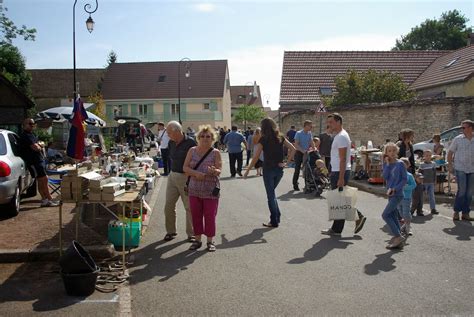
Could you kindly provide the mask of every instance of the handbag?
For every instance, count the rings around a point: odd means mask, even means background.
[[[195,167],[192,169],[196,170],[208,155],[212,152],[213,148],[211,147],[197,163]],[[188,192],[188,187],[190,180],[191,176],[188,176],[186,183],[184,187],[184,190],[187,194]]]
[[[329,220],[339,220],[356,221],[356,212],[357,210],[355,206],[357,199],[357,188],[346,186],[338,189],[328,191],[326,197],[328,205],[328,210]]]

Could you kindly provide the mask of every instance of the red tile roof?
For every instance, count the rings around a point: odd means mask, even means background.
[[[178,98],[178,61],[167,61],[165,62],[115,63],[110,66],[106,74],[102,88],[103,95],[105,100],[128,99],[155,99]],[[181,62],[181,98],[217,98],[223,96],[226,85],[227,60],[209,60],[205,61],[191,61],[190,72],[190,77],[185,79],[185,62]],[[158,82],[160,76],[165,76],[164,81]]]
[[[474,45],[470,45],[439,57],[417,78],[415,82],[411,84],[410,89],[419,90],[446,84],[465,81],[469,79],[474,73]]]
[[[32,77],[31,87],[32,95],[35,99],[46,98],[65,98],[73,96],[73,69],[30,69],[29,71]],[[76,79],[80,84],[80,94],[83,96],[88,96],[92,95],[99,90],[99,85],[104,74],[105,69],[76,69]]]
[[[250,104],[258,106],[263,107],[262,102],[262,98],[259,85],[257,85],[258,98],[257,99],[253,98],[250,98],[250,93],[253,92],[253,85],[248,85],[246,86],[231,86],[231,103],[232,107],[238,108],[241,105],[246,104]],[[239,96],[243,96],[244,95],[248,97],[245,99]]]
[[[283,67],[280,94],[280,104],[295,104],[314,103],[320,101],[320,88],[325,87],[335,89],[334,79],[338,76],[344,75],[349,70],[366,71],[370,69],[393,72],[401,75],[405,83],[409,85],[415,81],[437,58],[447,53],[449,51],[290,51],[284,53]]]

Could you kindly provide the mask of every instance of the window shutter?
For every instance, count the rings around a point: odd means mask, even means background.
[[[214,101],[210,101],[209,106],[211,111],[217,111],[218,109],[217,103]]]
[[[164,121],[166,124],[169,120],[170,122],[171,112],[171,104],[169,103],[165,103],[163,104],[164,116]]]
[[[107,120],[113,120],[113,114],[114,106],[109,104],[108,104],[106,106],[106,116]]]
[[[128,106],[127,104],[123,104],[122,107],[122,115],[124,116],[128,116],[129,112],[128,111]]]
[[[137,116],[138,114],[138,108],[137,104],[131,104],[131,116]]]

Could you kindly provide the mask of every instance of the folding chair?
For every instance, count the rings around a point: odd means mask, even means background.
[[[52,195],[56,193],[57,194],[59,195],[61,192],[60,193],[61,185],[61,179],[58,179],[48,178],[48,186],[50,190],[50,194]]]

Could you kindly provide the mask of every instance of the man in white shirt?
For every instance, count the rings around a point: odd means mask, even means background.
[[[330,178],[331,186],[331,190],[338,188],[342,189],[342,187],[346,186],[350,176],[351,164],[351,141],[349,135],[346,130],[344,130],[342,125],[343,117],[338,113],[332,113],[327,118],[327,125],[334,136],[331,148],[330,158],[331,156],[331,169],[332,167]],[[345,220],[335,220],[331,228],[321,231],[322,234],[334,236],[340,236],[345,224]],[[355,233],[357,233],[363,228],[366,218],[358,210],[358,220],[356,220]]]
[[[161,157],[162,159],[164,171],[165,172],[161,175],[166,177],[169,173],[170,164],[169,153],[168,144],[170,139],[166,130],[164,123],[160,122],[159,124],[158,122],[158,130],[157,139],[160,146]]]
[[[463,133],[454,138],[450,146],[448,154],[448,167],[450,173],[455,174],[458,187],[454,204],[453,220],[460,220],[459,213],[462,214],[461,219],[467,221],[474,221],[474,219],[469,215],[472,198],[474,191],[474,136],[473,134],[474,122],[470,120],[464,120],[461,124],[461,128]]]

